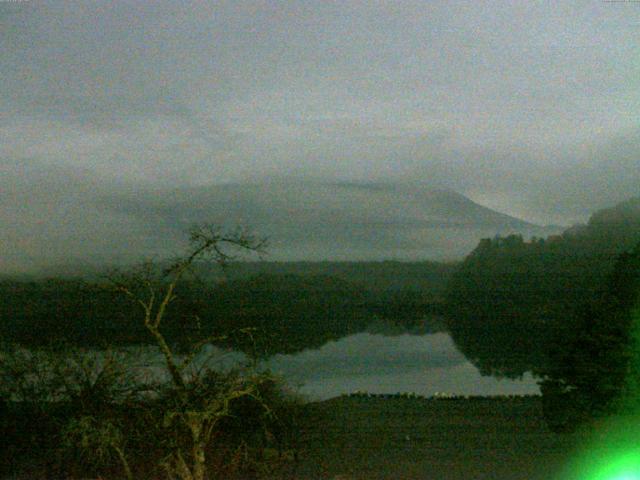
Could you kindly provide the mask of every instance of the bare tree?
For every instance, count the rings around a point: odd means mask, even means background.
[[[195,274],[193,268],[197,262],[208,259],[223,267],[242,253],[263,253],[266,246],[266,240],[252,235],[244,229],[225,231],[209,224],[193,227],[189,232],[190,248],[186,254],[174,260],[168,267],[161,269],[153,262],[147,261],[129,273],[113,272],[107,278],[115,289],[128,297],[142,309],[144,325],[163,355],[165,367],[170,379],[174,396],[171,410],[164,412],[165,427],[181,427],[189,432],[189,446],[180,441],[176,443],[164,465],[169,477],[184,480],[204,480],[206,476],[206,448],[210,443],[220,420],[228,415],[233,401],[242,397],[254,397],[262,408],[269,409],[259,398],[259,386],[269,378],[264,375],[237,376],[222,386],[207,390],[206,373],[199,372],[194,379],[193,368],[189,370],[191,377],[186,372],[204,346],[223,337],[217,334],[205,336],[192,344],[186,355],[177,355],[167,341],[162,329],[162,322],[170,305],[176,297],[176,286],[189,274]]]

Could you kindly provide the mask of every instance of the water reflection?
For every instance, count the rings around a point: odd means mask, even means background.
[[[323,399],[358,390],[376,393],[412,392],[428,396],[441,392],[470,395],[527,394],[540,393],[535,381],[529,374],[521,380],[499,379],[481,376],[477,369],[457,350],[449,335],[442,333],[421,336],[403,335],[393,337],[361,333],[330,342],[317,350],[310,350],[292,355],[277,355],[266,363],[273,371],[282,375],[293,385],[299,386],[299,392],[313,399]]]
[[[438,392],[461,395],[538,394],[539,389],[534,379],[529,375],[520,380],[499,379],[481,376],[478,370],[458,351],[449,335],[445,333],[422,335],[405,334],[394,336],[366,333],[358,333],[327,343],[320,348],[289,355],[277,355],[261,364],[283,377],[295,389],[309,399],[325,399],[359,390],[374,393],[411,392],[428,397]],[[128,349],[129,366],[138,372],[141,381],[166,381],[166,371],[163,365],[163,358],[156,349],[144,347]],[[210,347],[194,360],[193,368],[227,369],[246,362],[246,356],[241,353]],[[95,352],[99,357],[102,352]]]

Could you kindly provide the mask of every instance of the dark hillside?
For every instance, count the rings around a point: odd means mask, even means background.
[[[548,344],[562,331],[571,332],[584,309],[601,297],[618,255],[629,250],[640,241],[640,197],[594,214],[587,225],[569,229],[561,235],[529,241],[517,236],[483,240],[462,264],[450,283],[447,296],[449,329],[458,346],[484,373],[518,376],[527,371],[539,371],[545,367]]]

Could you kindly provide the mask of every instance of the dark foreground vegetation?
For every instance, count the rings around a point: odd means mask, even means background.
[[[464,480],[469,479],[522,480],[550,480],[562,468],[582,442],[582,434],[557,434],[550,431],[543,420],[540,397],[456,398],[452,399],[339,397],[325,402],[286,405],[277,402],[279,415],[290,419],[290,423],[265,422],[250,403],[234,407],[235,418],[220,426],[221,436],[215,448],[210,449],[209,478],[396,479]],[[85,447],[77,425],[75,435],[60,436],[57,421],[69,413],[58,407],[47,413],[13,415],[4,428],[9,447],[3,455],[4,474],[26,473],[28,478],[95,478],[98,473],[103,479],[123,478],[121,465],[115,453],[104,449],[101,456],[83,456],[78,454],[97,445],[99,438],[87,437]],[[109,411],[112,424],[126,423],[126,453],[130,459],[133,478],[166,478],[165,473],[158,465],[166,451],[167,433],[162,431],[162,419],[147,417],[146,408],[137,411],[129,407]],[[265,440],[265,432],[275,432],[274,436]],[[69,444],[75,440],[77,450],[69,449]]]
[[[305,442],[298,473],[300,478],[466,480],[473,479],[512,480],[550,480],[571,455],[573,450],[580,442],[580,435],[555,434],[548,429],[544,421],[539,397],[451,399],[381,398],[342,397],[307,406],[310,424],[304,435]]]
[[[286,268],[282,264],[236,263],[227,266],[228,278],[220,277],[220,266],[203,262],[195,266],[196,276],[184,280],[175,289],[175,299],[167,312],[164,328],[168,341],[176,346],[187,345],[198,332],[214,330],[228,336],[216,343],[264,356],[319,347],[328,341],[363,331],[376,317],[406,328],[424,326],[424,318],[441,316],[443,312],[443,294],[447,280],[455,266],[426,263],[374,262],[362,265],[328,263],[304,270],[312,264],[300,263]],[[53,341],[63,340],[80,346],[102,348],[107,344],[116,346],[148,344],[154,342],[133,313],[129,299],[112,289],[104,276],[89,278],[53,278],[28,281],[11,279],[0,281],[0,338],[30,347],[44,346]],[[441,327],[442,322],[428,322],[423,331],[435,331]],[[254,329],[251,338],[233,333],[246,328]],[[197,318],[199,322],[184,322],[185,318]]]
[[[239,479],[288,478],[295,467],[300,444],[301,421],[303,410],[302,402],[284,389],[278,379],[266,373],[230,372],[223,374],[211,372],[187,381],[187,396],[169,383],[153,386],[153,395],[140,395],[139,385],[127,384],[126,391],[119,391],[104,377],[85,378],[82,371],[75,371],[76,377],[66,376],[68,383],[79,378],[83,381],[56,390],[58,399],[54,401],[29,397],[20,401],[3,401],[0,413],[0,434],[2,438],[2,450],[0,454],[0,478],[59,479],[99,478],[106,479]],[[201,450],[196,449],[198,439],[202,440]],[[198,455],[202,455],[202,463],[198,464]],[[199,425],[204,431],[194,430]]]
[[[7,473],[22,471],[37,457],[32,474],[51,477],[166,478],[201,480],[208,478],[352,478],[550,478],[549,469],[562,462],[577,436],[568,433],[599,418],[640,411],[640,198],[594,214],[587,225],[567,230],[563,235],[526,241],[520,235],[483,240],[461,265],[422,264],[423,276],[416,265],[393,262],[315,266],[274,264],[261,272],[258,264],[236,264],[237,270],[223,280],[220,267],[232,257],[217,248],[224,243],[241,250],[258,251],[261,242],[243,234],[226,236],[217,230],[197,229],[192,232],[192,253],[170,265],[142,264],[137,270],[90,279],[6,280],[0,283],[0,336],[5,345],[0,363],[3,435],[7,439],[2,458]],[[437,400],[355,397],[305,405],[288,392],[280,380],[253,367],[261,357],[319,347],[328,341],[365,330],[373,318],[391,320],[408,331],[421,326],[421,333],[442,328],[444,314],[448,331],[464,354],[485,374],[516,377],[530,371],[540,379],[542,398]],[[147,382],[135,376],[135,362],[97,362],[94,349],[152,345],[163,359],[163,381]],[[195,362],[208,344],[244,351],[251,362],[244,369],[224,373]],[[392,281],[380,281],[384,274],[399,276]],[[213,254],[213,263],[201,261],[206,254]],[[55,350],[61,340],[68,346]]]

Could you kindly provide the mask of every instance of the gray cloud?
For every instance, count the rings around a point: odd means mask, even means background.
[[[62,227],[42,231],[42,215],[52,221],[51,205],[64,204],[80,218],[99,194],[119,193],[122,185],[131,190],[244,182],[283,177],[337,181],[420,181],[435,187],[455,189],[492,208],[542,224],[583,222],[591,211],[638,193],[640,90],[637,36],[640,26],[640,6],[626,2],[477,2],[453,5],[449,2],[247,2],[83,2],[36,0],[25,2],[0,2],[0,68],[4,78],[0,94],[0,169],[6,186],[10,177],[41,200],[26,202],[25,197],[1,192],[3,222],[18,222],[11,234],[12,249],[22,252],[22,234],[38,231],[55,239]],[[69,186],[79,174],[94,186],[82,192],[82,205]],[[46,181],[53,170],[60,189],[48,189]],[[63,255],[67,247],[57,243],[55,248]]]

